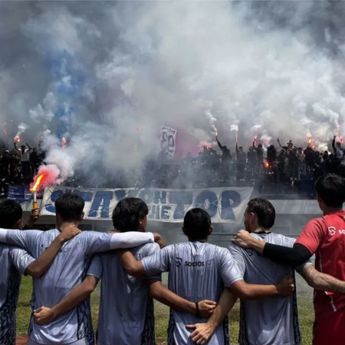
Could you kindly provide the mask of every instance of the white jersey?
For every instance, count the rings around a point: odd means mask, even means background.
[[[109,252],[94,257],[88,271],[88,275],[92,275],[101,280],[101,294],[97,333],[97,345],[155,345],[153,300],[149,295],[148,280],[160,280],[160,276],[141,278],[130,276],[124,270],[118,257],[115,253]],[[153,254],[160,250],[158,245],[154,243],[151,243],[132,249],[132,252],[138,260]]]
[[[19,291],[21,276],[27,268],[35,259],[28,254],[25,250],[17,248],[0,245],[0,261],[1,265],[0,278],[0,345],[15,345],[16,325],[16,309]]]
[[[89,231],[85,231],[64,244],[54,260],[47,273],[39,279],[34,279],[32,309],[34,310],[42,306],[50,307],[56,304],[76,286],[82,282],[92,255],[96,253],[113,249],[134,246],[147,242],[152,242],[153,238],[151,233],[128,232],[123,234],[114,234]],[[30,336],[29,344],[69,344],[78,345],[94,343],[94,339],[90,312],[89,301],[85,300],[76,308],[63,315],[48,325],[38,325],[31,319],[29,332]],[[59,230],[55,229],[46,231],[30,230],[25,231],[0,229],[0,241],[20,246],[27,250],[32,256],[39,257],[43,252],[59,234]]]
[[[257,300],[241,301],[239,345],[298,345],[301,341],[298,322],[296,293],[289,297],[275,296],[267,297]],[[252,249],[244,249],[232,243],[229,248],[232,255],[236,261],[241,272],[241,276],[247,283],[258,284],[275,284],[288,275],[293,275],[293,271],[289,266],[276,263],[262,256]],[[268,243],[289,247],[293,246],[295,239],[287,237],[283,235],[272,233],[264,233],[256,234],[252,233],[251,235]]]
[[[184,298],[191,301],[196,302],[203,299],[218,301],[224,286],[229,287],[236,281],[243,279],[233,258],[228,250],[208,243],[194,242],[186,242],[168,246],[164,248],[159,252],[149,257],[144,258],[142,262],[146,273],[150,275],[162,272],[169,271],[169,278],[168,283],[169,289]],[[168,339],[168,345],[192,345],[193,343],[189,337],[191,332],[186,329],[186,325],[205,321],[206,320],[184,312],[175,311],[171,311],[169,324]],[[228,344],[228,332],[227,319],[222,325],[218,328],[208,343],[210,345],[221,345]]]

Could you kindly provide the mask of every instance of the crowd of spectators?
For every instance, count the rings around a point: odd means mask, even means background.
[[[182,158],[164,159],[164,153],[160,153],[158,158],[148,160],[144,169],[128,178],[128,174],[110,176],[100,185],[96,185],[76,169],[75,176],[65,184],[76,187],[104,187],[113,188],[130,187],[185,188],[197,188],[235,186],[255,186],[258,191],[263,193],[294,192],[299,193],[313,190],[313,183],[322,173],[335,172],[345,175],[345,152],[334,136],[332,144],[332,152],[325,151],[321,152],[317,150],[310,144],[305,147],[298,147],[290,140],[283,146],[278,139],[276,145],[272,144],[266,148],[261,144],[252,144],[246,151],[242,146],[236,145],[233,152],[216,138],[217,146],[204,146],[196,156],[189,154]],[[31,147],[27,144],[15,144],[12,148],[4,147],[0,148],[0,196],[5,196],[9,185],[15,185],[30,184],[39,166],[44,162],[45,154],[41,149]]]
[[[283,146],[278,138],[276,145],[272,144],[265,149],[262,144],[251,145],[246,152],[243,147],[236,144],[234,152],[224,145],[216,138],[218,147],[204,146],[197,156],[187,155],[184,159],[176,161],[152,161],[148,164],[144,174],[144,184],[152,186],[183,188],[194,188],[253,185],[257,187],[259,192],[278,192],[277,184],[281,187],[281,191],[287,191],[299,193],[304,191],[308,193],[313,189],[314,181],[323,173],[335,172],[345,175],[345,152],[342,148],[340,142],[336,142],[336,136],[332,142],[332,152],[325,151],[321,153],[310,144],[305,147],[296,147],[291,139]]]
[[[0,197],[6,196],[9,185],[15,185],[28,184],[32,181],[34,176],[37,172],[38,167],[43,163],[45,155],[44,152],[32,147],[27,144],[20,144],[14,143],[13,147],[9,148],[3,145],[0,150]]]

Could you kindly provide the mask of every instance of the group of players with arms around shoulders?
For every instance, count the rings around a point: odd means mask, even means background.
[[[0,285],[0,345],[16,345],[16,310],[21,274],[33,276],[32,313],[29,329],[28,345],[155,345],[153,298],[170,307],[167,345],[204,344],[220,345],[229,344],[228,315],[236,301],[240,298],[240,322],[239,345],[301,345],[294,276],[295,269],[315,290],[314,295],[315,320],[313,330],[313,345],[339,345],[345,342],[345,212],[342,208],[345,197],[345,179],[330,173],[318,179],[315,185],[319,205],[323,215],[308,222],[296,240],[273,232],[275,209],[267,199],[256,198],[249,201],[244,214],[245,229],[238,232],[233,241],[223,248],[206,242],[212,231],[211,219],[207,212],[199,208],[190,209],[185,215],[182,229],[188,240],[165,246],[160,234],[146,232],[148,208],[144,201],[138,198],[126,198],[119,201],[112,213],[113,232],[80,231],[78,227],[83,217],[84,201],[78,194],[65,193],[56,200],[56,228],[47,231],[33,230],[22,230],[22,208],[14,200],[1,200],[0,205],[0,258],[2,267]],[[89,299],[100,280],[100,303],[96,336],[93,331]],[[162,272],[168,272],[168,287],[161,283]],[[309,260],[315,253],[315,265]]]

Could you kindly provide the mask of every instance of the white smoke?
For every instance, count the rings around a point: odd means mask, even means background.
[[[72,175],[76,169],[83,169],[92,179],[96,175],[116,175],[119,170],[132,172],[142,169],[144,160],[159,153],[160,128],[164,124],[186,131],[196,142],[212,140],[216,131],[222,139],[238,136],[239,144],[246,148],[251,145],[254,136],[268,143],[275,143],[275,138],[280,137],[283,143],[291,139],[298,144],[306,144],[306,133],[310,132],[320,143],[327,144],[335,133],[344,134],[345,99],[343,95],[345,70],[340,55],[331,54],[328,47],[343,51],[345,46],[340,40],[342,36],[324,28],[324,43],[317,40],[318,25],[305,27],[305,19],[319,14],[319,26],[323,26],[327,15],[326,7],[316,8],[313,4],[282,2],[264,4],[245,1],[240,7],[231,2],[157,1],[153,2],[116,2],[102,3],[56,2],[0,4],[0,36],[9,41],[9,49],[1,51],[0,56],[9,63],[0,66],[1,108],[0,123],[6,123],[14,132],[20,122],[28,123],[27,139],[36,138],[47,128],[60,137],[47,145],[49,162],[58,164],[64,178]],[[285,18],[286,27],[281,27],[269,16],[270,10],[275,18]],[[64,150],[59,147],[61,136],[68,136],[70,143]],[[231,124],[238,124],[239,132],[231,132]],[[17,42],[10,41],[10,37],[18,37]]]

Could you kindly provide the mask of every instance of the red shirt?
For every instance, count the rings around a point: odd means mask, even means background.
[[[307,223],[302,232],[297,239],[296,242],[306,247],[311,253],[315,253],[316,258],[315,265],[316,269],[323,273],[327,273],[343,281],[345,280],[345,211],[340,211],[334,213],[325,215],[322,217],[313,219]],[[324,313],[334,312],[342,310],[345,311],[345,294],[326,292],[315,289],[314,296],[314,305],[316,318]]]

